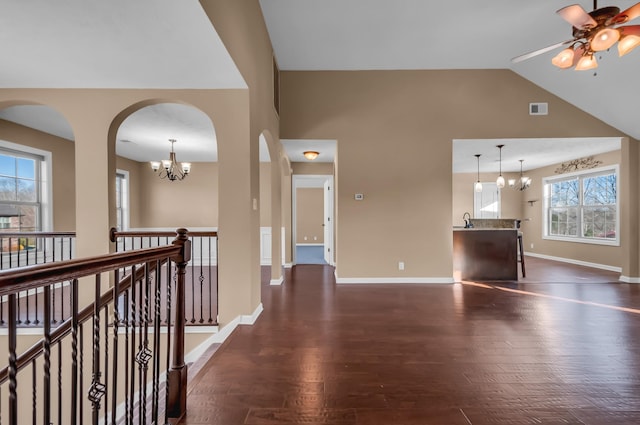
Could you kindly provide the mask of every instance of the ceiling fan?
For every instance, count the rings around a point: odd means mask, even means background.
[[[597,8],[597,0],[594,0],[594,10],[587,13],[582,6],[575,4],[559,9],[556,13],[572,25],[572,39],[565,41],[513,58],[512,62],[517,63],[563,46],[570,45],[552,59],[552,64],[562,69],[567,69],[575,67],[576,70],[589,70],[598,66],[594,53],[610,49],[617,41],[619,57],[628,53],[640,44],[640,25],[633,25],[621,26],[625,23],[640,17],[640,2],[621,12],[620,8],[613,6]]]

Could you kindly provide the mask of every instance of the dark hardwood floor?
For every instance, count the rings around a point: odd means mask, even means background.
[[[263,292],[264,311],[254,326],[240,326],[214,354],[190,383],[187,415],[181,424],[254,424],[378,424],[393,425],[436,424],[440,425],[541,424],[640,424],[640,309],[640,285],[612,283],[619,274],[541,260],[527,257],[527,278],[518,282],[441,285],[335,285],[331,266],[301,265],[287,271],[282,287],[269,287],[267,270]]]

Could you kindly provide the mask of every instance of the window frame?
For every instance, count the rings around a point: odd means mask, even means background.
[[[619,164],[600,167],[568,173],[557,176],[546,177],[542,179],[544,201],[542,207],[542,239],[568,242],[614,246],[620,246],[620,181]],[[597,238],[584,236],[584,209],[591,206],[584,204],[584,180],[595,177],[609,174],[614,174],[616,178],[616,196],[615,205],[615,212],[615,239]],[[574,236],[551,235],[550,206],[551,184],[571,180],[578,180],[579,201],[577,207],[577,222],[576,224],[579,234]]]
[[[17,158],[24,158],[36,161],[36,167],[34,179],[36,186],[36,193],[37,201],[0,201],[4,204],[21,205],[36,206],[38,212],[36,219],[37,223],[34,231],[48,231],[52,229],[53,218],[52,215],[50,194],[52,193],[51,182],[51,168],[50,166],[52,157],[50,152],[44,151],[34,148],[9,142],[4,140],[0,140],[0,153]]]
[[[116,215],[120,216],[122,227],[119,231],[125,231],[129,229],[130,223],[130,207],[129,190],[130,192],[129,183],[129,171],[120,169],[116,169],[116,198],[118,193],[120,194],[121,198],[116,200]],[[117,188],[118,182],[118,178],[121,178],[122,186],[118,192]],[[118,221],[117,217],[116,218],[116,225]],[[120,204],[120,208],[118,208],[118,203]]]

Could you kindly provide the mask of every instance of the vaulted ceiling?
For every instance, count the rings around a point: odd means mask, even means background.
[[[597,71],[561,71],[550,64],[553,51],[513,65],[511,57],[571,38],[571,27],[554,12],[568,3],[562,1],[464,0],[453,2],[420,0],[259,0],[280,68],[284,70],[451,69],[510,69],[548,91],[636,139],[640,139],[640,111],[637,107],[640,85],[634,82],[640,68],[640,49],[620,59],[615,51],[602,52]],[[246,85],[226,49],[197,0],[112,0],[107,2],[99,0],[8,0],[0,5],[0,26],[2,32],[4,60],[0,72],[0,88],[240,88]],[[128,124],[140,135],[156,113]],[[146,142],[140,141],[141,152],[133,152],[137,139],[122,149],[132,158],[142,158]],[[19,120],[15,110],[0,112],[0,118]],[[634,4],[635,0],[616,0],[614,5],[624,9]],[[593,9],[593,2],[581,1],[587,12]],[[173,137],[180,139],[182,130],[176,127]],[[156,142],[168,151],[165,138]],[[190,116],[186,115],[175,120],[181,123]],[[191,143],[185,135],[184,149]],[[53,129],[54,124],[40,123]]]

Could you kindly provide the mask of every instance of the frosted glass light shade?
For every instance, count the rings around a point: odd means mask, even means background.
[[[581,57],[577,64],[575,69],[578,70],[588,70],[592,69],[597,68],[598,65],[596,59],[591,55],[586,55]]]
[[[496,183],[497,187],[501,189],[505,187],[505,180],[503,176],[501,175],[497,178]]]
[[[574,57],[575,53],[572,48],[568,48],[563,50],[555,56],[552,60],[552,64],[559,68],[564,69],[571,68],[574,63]]]
[[[475,191],[478,192],[482,192],[483,189],[482,184],[482,183],[478,181],[478,182],[475,183]]]
[[[620,38],[620,33],[617,29],[609,28],[604,28],[598,31],[591,41],[590,46],[593,51],[603,51],[608,49],[614,45]]]
[[[161,165],[159,161],[150,161],[151,167],[153,171],[158,171]]]

